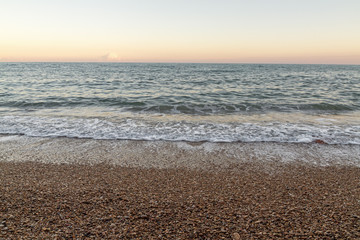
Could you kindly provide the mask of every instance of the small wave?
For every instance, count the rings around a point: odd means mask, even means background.
[[[146,140],[186,141],[197,142],[203,141],[216,142],[278,142],[301,143],[309,143],[320,139],[322,141],[329,144],[360,144],[360,125],[345,125],[301,123],[275,122],[268,122],[264,123],[258,122],[236,122],[213,122],[191,121],[182,120],[176,121],[161,121],[149,120],[145,118],[131,118],[127,117],[122,119],[90,118],[64,117],[11,116],[0,117],[0,134],[19,134],[28,136],[47,137],[93,138],[94,139],[113,139]]]

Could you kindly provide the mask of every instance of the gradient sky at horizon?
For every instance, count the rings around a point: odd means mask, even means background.
[[[135,0],[129,1],[104,0],[100,1],[84,0],[66,0],[58,1],[30,0],[26,1],[8,0],[0,4],[0,61],[97,61],[152,62],[209,62],[252,63],[305,63],[360,64],[360,1],[356,0],[237,0],[176,0],[172,1],[158,0]]]

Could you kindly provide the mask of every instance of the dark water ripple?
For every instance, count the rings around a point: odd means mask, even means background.
[[[320,111],[324,112],[349,111],[360,111],[360,66],[322,65],[260,65],[228,64],[160,64],[92,63],[0,63],[0,106],[22,109],[27,108],[38,108],[84,106],[114,106],[130,111],[196,114],[228,114],[258,111]]]

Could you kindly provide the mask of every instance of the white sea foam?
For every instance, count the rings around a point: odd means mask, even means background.
[[[332,124],[315,124],[312,122],[272,122],[256,121],[244,122],[242,118],[241,121],[218,122],[214,121],[201,121],[201,119],[191,120],[182,120],[176,121],[172,119],[161,120],[144,116],[117,118],[101,118],[61,117],[21,116],[5,116],[0,118],[0,134],[13,134],[40,137],[60,137],[81,138],[104,139],[152,140],[183,141],[189,141],[198,142],[202,141],[217,142],[277,142],[300,143],[309,143],[317,140],[321,140],[329,144],[360,144],[360,125]]]

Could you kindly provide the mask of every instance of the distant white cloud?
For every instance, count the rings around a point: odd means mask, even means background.
[[[108,53],[100,58],[102,60],[100,61],[113,62],[119,61],[122,59],[115,53],[111,52],[109,53]]]

